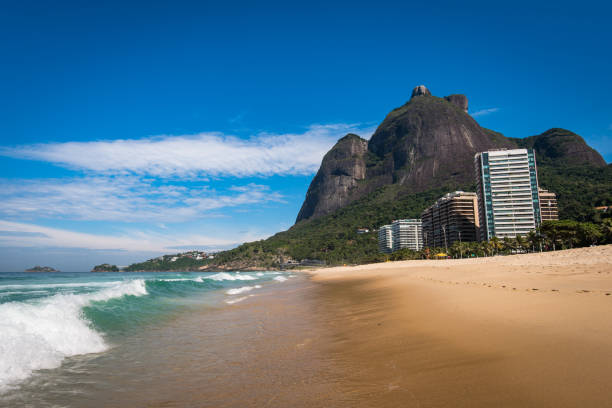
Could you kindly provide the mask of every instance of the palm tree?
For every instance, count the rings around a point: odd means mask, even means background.
[[[502,243],[504,251],[505,250],[507,250],[512,251],[515,247],[515,245],[514,240],[511,239],[507,237],[504,237]]]
[[[540,238],[536,232],[532,230],[528,233],[527,238],[528,243],[531,245],[533,253],[534,251],[535,253],[535,248],[538,243],[540,242]]]
[[[495,236],[491,238],[489,242],[494,250],[495,254],[497,254],[499,250],[500,248],[501,250],[501,243],[498,237]]]
[[[517,235],[515,239],[518,248],[519,248],[525,252],[527,252],[529,245],[527,241],[521,235]]]
[[[491,246],[490,242],[486,241],[483,241],[478,245],[480,250],[482,251],[485,256],[490,256],[491,252]]]

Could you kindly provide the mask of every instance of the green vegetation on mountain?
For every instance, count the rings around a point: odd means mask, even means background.
[[[316,259],[323,260],[329,265],[374,262],[387,259],[378,250],[377,232],[373,230],[398,218],[419,218],[422,210],[448,191],[448,188],[439,188],[416,194],[402,195],[397,186],[389,185],[376,190],[375,192],[328,215],[298,222],[288,230],[276,234],[268,239],[243,244],[234,249],[217,254],[212,265],[225,265],[250,263],[265,267],[279,267],[279,258],[300,260],[305,259]],[[362,234],[357,234],[357,228],[369,228],[370,232]],[[471,186],[457,186],[466,189]]]
[[[148,260],[144,262],[131,264],[123,270],[129,272],[144,271],[187,271],[196,270],[200,267],[210,262],[210,260],[205,253],[196,251],[161,256],[160,257]]]

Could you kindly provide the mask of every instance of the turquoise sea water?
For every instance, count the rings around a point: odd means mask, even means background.
[[[288,279],[287,274],[277,272],[169,273],[0,273],[0,394],[14,389],[41,370],[59,368],[67,358],[94,353],[103,353],[140,330],[150,327],[192,308],[218,308],[241,302],[266,285],[282,283]]]

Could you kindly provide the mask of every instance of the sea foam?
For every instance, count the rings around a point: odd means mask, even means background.
[[[260,285],[256,285],[254,286],[243,286],[245,287],[231,289],[226,292],[226,294],[230,295],[234,295],[244,293],[252,290],[261,288],[261,286]]]
[[[217,281],[221,281],[228,280],[226,281],[245,280],[256,280],[257,278],[249,275],[247,274],[240,274],[238,273],[233,275],[228,273],[222,272],[209,276],[205,276],[204,279],[209,279]]]
[[[102,352],[108,348],[101,334],[92,329],[88,321],[84,319],[81,310],[92,301],[103,301],[128,295],[141,296],[147,294],[144,280],[138,279],[116,283],[114,286],[92,293],[84,294],[58,294],[34,303],[16,302],[0,304],[0,391],[30,376],[34,370],[57,368],[65,357],[83,354]]]

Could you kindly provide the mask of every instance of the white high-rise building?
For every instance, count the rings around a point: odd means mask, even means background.
[[[393,239],[392,246],[394,251],[405,248],[408,248],[415,251],[420,251],[423,247],[422,223],[420,219],[401,219],[393,221],[392,226],[392,235]]]
[[[519,235],[523,236],[540,226],[540,210],[535,155],[532,149],[512,149],[510,150],[499,150],[477,153],[475,157],[475,170],[476,174],[480,224],[479,240],[488,240],[495,236],[501,238],[508,237],[513,238]]]
[[[380,252],[387,253],[391,253],[393,250],[393,244],[392,225],[385,225],[380,227],[378,233],[378,240],[379,248]]]

